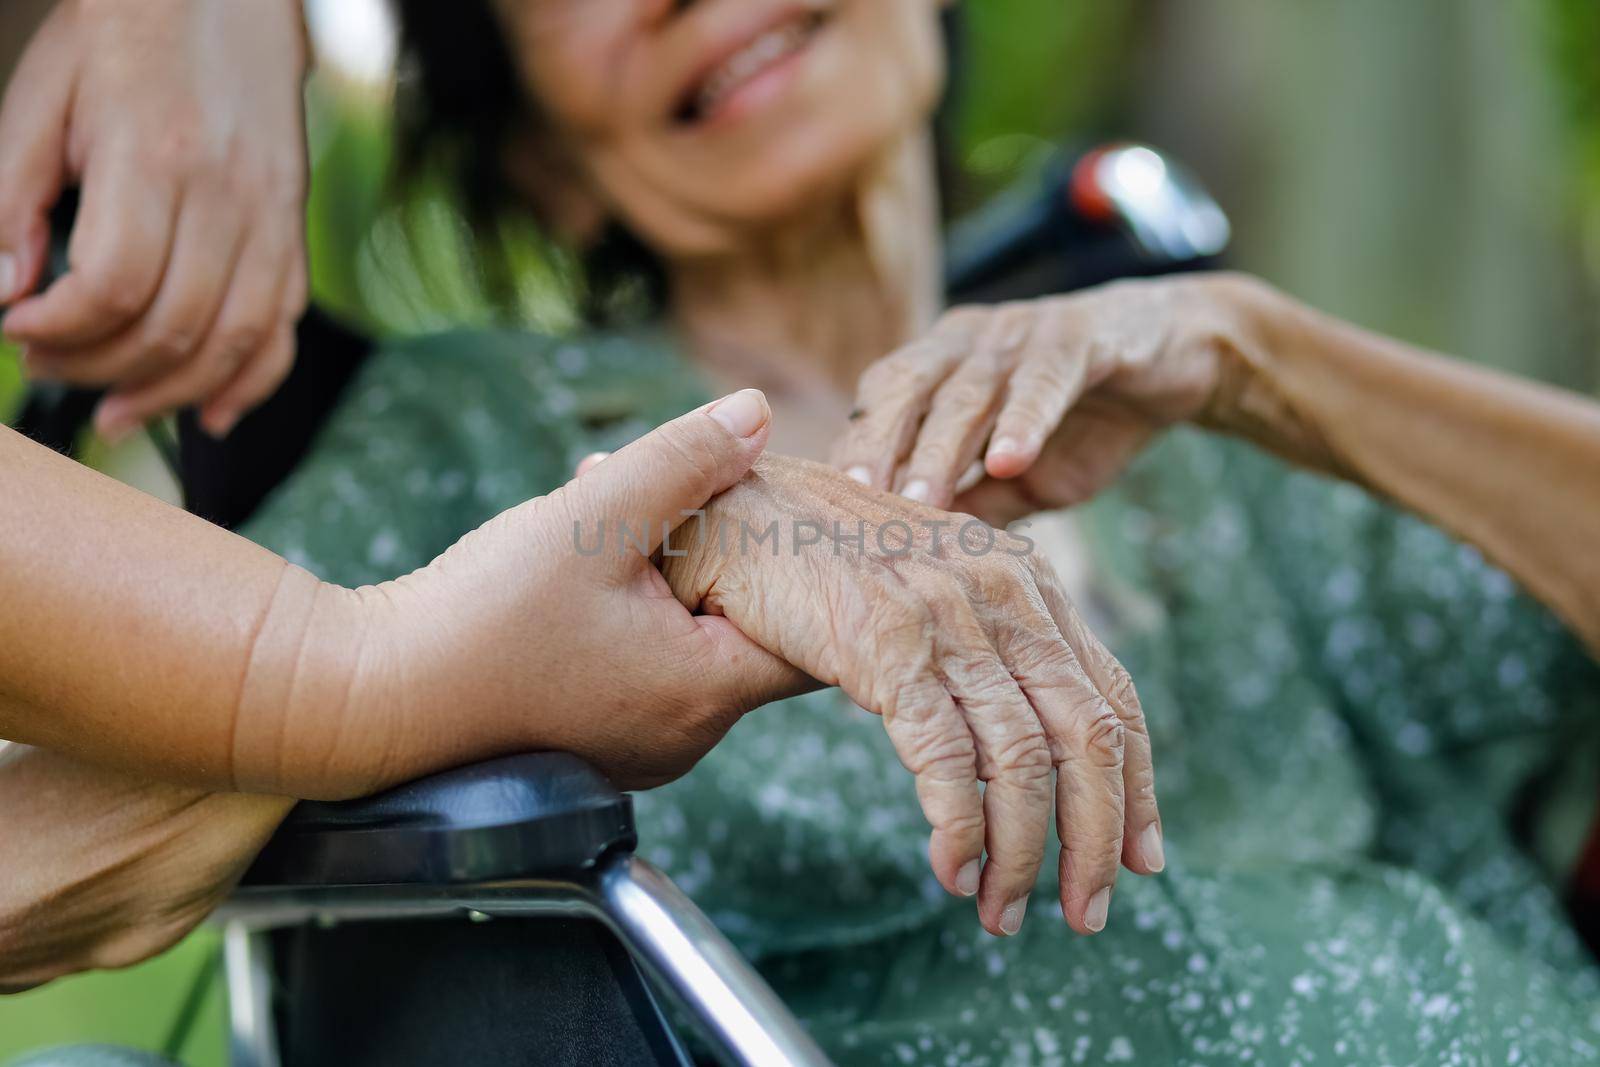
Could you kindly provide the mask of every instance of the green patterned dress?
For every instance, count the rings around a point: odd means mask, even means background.
[[[643,852],[661,865],[756,962],[840,1064],[1587,1064],[1600,1062],[1600,974],[1568,927],[1533,844],[1561,838],[1561,794],[1594,798],[1600,671],[1554,620],[1474,551],[1352,489],[1287,469],[1245,447],[1181,430],[1149,453],[1115,491],[1085,510],[1108,641],[1135,677],[1152,725],[1169,863],[1162,876],[1120,878],[1104,934],[1080,938],[1059,917],[1050,873],[1018,938],[994,939],[978,927],[972,903],[945,896],[926,869],[926,825],[878,720],[829,691],[754,712],[684,780],[637,797]],[[584,453],[617,445],[705,399],[696,377],[668,347],[646,336],[555,340],[512,334],[456,334],[396,345],[367,365],[306,462],[244,532],[325,578],[347,584],[383,581],[421,565],[499,510],[560,485]]]

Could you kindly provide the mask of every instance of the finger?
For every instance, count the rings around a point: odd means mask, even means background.
[[[1146,718],[1129,674],[1083,621],[1081,616],[1053,581],[1039,583],[1048,609],[1090,680],[1111,706],[1124,728],[1123,784],[1124,806],[1122,861],[1130,870],[1146,875],[1160,872],[1165,866],[1163,835],[1154,782],[1153,754]]]
[[[1089,346],[1077,343],[1061,349],[1054,339],[1055,331],[1047,326],[1040,331],[1039,345],[1046,350],[1039,355],[1024,359],[1013,379],[1006,401],[995,421],[985,459],[987,472],[998,479],[1018,476],[1036,461],[1045,443],[1084,392],[1091,363]]]
[[[77,73],[76,57],[70,49],[63,20],[50,17],[40,29],[15,70],[0,106],[0,304],[9,304],[33,289],[44,266],[48,240],[48,212],[58,197],[65,178],[68,131],[70,127],[72,89]]]
[[[1062,846],[1060,873],[1063,914],[1073,928],[1084,934],[1104,929],[1122,850],[1125,805],[1123,781],[1125,730],[1118,715],[1090,679],[1042,600],[1041,610],[1014,617],[1004,646],[1012,672],[1044,722],[1057,772],[1056,795],[1057,830]]]
[[[841,442],[833,449],[833,464],[861,483],[885,489],[893,487],[893,475],[913,444],[922,419],[935,392],[970,349],[972,341],[986,319],[987,311],[977,308],[963,308],[950,311],[929,334],[870,366],[861,378],[854,410]]]
[[[210,242],[197,232],[180,230],[188,240],[175,250],[172,266],[157,302],[135,330],[160,341],[160,347],[145,352],[144,359],[171,367],[168,372],[118,388],[100,404],[95,420],[96,429],[111,440],[152,418],[214,396],[238,378],[246,379],[249,391],[237,391],[242,410],[254,406],[276,389],[288,367],[278,347],[290,324],[275,322],[285,267],[279,242],[245,241],[242,246],[228,214],[198,206],[185,216],[212,225],[218,236]],[[224,427],[202,415],[202,428],[222,437],[231,426]],[[251,374],[251,365],[259,361],[266,364],[261,374]],[[203,282],[193,276],[197,269],[211,272]],[[169,304],[167,284],[174,288]]]
[[[745,476],[764,447],[769,434],[771,414],[763,393],[748,388],[675,419],[613,454],[609,459],[559,491],[569,502],[576,521],[601,524],[601,536],[641,550],[643,555],[654,553],[669,532],[683,524],[685,516]],[[618,563],[620,573],[633,573],[627,553],[616,551],[602,554]]]
[[[296,326],[302,317],[307,303],[306,269],[303,242],[297,233],[289,248],[285,272],[277,297],[281,327],[288,335],[288,360],[281,365],[281,373],[256,375],[251,372],[257,360],[248,360],[235,377],[205,400],[200,413],[200,424],[211,436],[224,438],[245,414],[271,396],[279,387],[293,365]],[[258,297],[251,295],[252,285],[241,284],[236,287],[241,307],[256,307]],[[257,261],[264,264],[271,262],[271,255],[264,255]]]
[[[270,397],[288,376],[295,358],[295,333],[290,323],[280,323],[274,330],[266,344],[253,354],[246,357],[230,381],[223,385],[214,402],[229,405],[228,410],[239,413],[220,420],[209,406],[201,412],[200,423],[207,433],[220,438],[231,432],[240,417],[254,405],[246,397]],[[105,415],[125,422],[127,417],[119,413]],[[207,356],[208,366],[216,362],[216,357]]]
[[[958,496],[967,492],[983,481],[986,476],[986,471],[981,461],[974,461],[967,469],[958,480],[955,486],[954,491]]]
[[[575,469],[574,477],[581,477],[609,456],[610,452],[593,452],[582,458]]]
[[[979,918],[990,933],[1009,936],[1019,931],[1043,859],[1052,807],[1052,761],[1048,742],[1039,717],[975,620],[953,616],[941,620],[942,645],[941,670],[948,690],[966,720],[977,747],[979,777],[985,782],[983,804],[987,860],[983,869],[979,903]]]
[[[110,338],[143,313],[153,299],[167,266],[178,209],[178,190],[174,180],[142,166],[137,151],[126,147],[104,152],[91,160],[84,181],[82,202],[69,243],[69,271],[42,293],[18,302],[5,317],[5,333],[15,341],[60,347],[82,345]]]
[[[938,677],[920,670],[893,690],[893,696],[880,707],[887,734],[901,762],[914,777],[918,802],[931,828],[929,850],[931,867],[940,884],[953,895],[971,897],[979,892],[985,836],[984,800],[979,788],[976,748],[969,726]],[[926,660],[926,628],[913,624],[901,627],[888,625],[878,627],[877,638],[907,642],[903,650],[911,659],[882,656],[885,662],[922,662]]]
[[[753,642],[734,623],[719,615],[699,615],[692,617],[706,648],[706,657],[698,661],[694,677],[698,698],[719,706],[745,711],[782,699],[819,688],[819,684],[803,671]],[[670,590],[665,594],[670,601]]]
[[[982,448],[1005,397],[1018,354],[1028,338],[1032,312],[1026,305],[1018,304],[999,308],[958,367],[935,392],[899,479],[901,494],[912,500],[946,508],[956,493],[956,485],[963,472],[981,456]]]
[[[157,296],[144,316],[115,337],[90,346],[65,348],[37,343],[31,346],[30,363],[41,376],[78,385],[141,387],[181,371],[200,353],[219,311],[240,253],[240,226],[226,206],[204,197],[191,197],[182,208],[169,267],[162,278]]]

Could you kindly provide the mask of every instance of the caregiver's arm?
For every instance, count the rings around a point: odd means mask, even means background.
[[[625,784],[651,784],[681,774],[746,710],[793,690],[802,677],[719,619],[696,619],[674,601],[658,571],[638,553],[579,554],[572,524],[626,512],[672,522],[742,476],[767,439],[768,413],[761,394],[746,392],[684,416],[640,440],[581,481],[508,511],[468,536],[432,564],[394,582],[353,590],[332,586],[241,538],[101,476],[5,430],[0,440],[0,736],[145,774],[208,787],[321,798],[357,795],[445,766],[536,747],[567,749],[592,759]]]
[[[169,947],[194,928],[221,902],[294,802],[278,797],[208,791],[162,783],[88,764],[49,750],[13,745],[0,748],[0,921],[0,993],[19,991],[80,970],[129,966]]]
[[[1037,509],[1079,503],[1114,480],[1132,456],[1164,427],[1187,420],[1239,436],[1298,463],[1368,486],[1477,546],[1566,621],[1593,650],[1600,646],[1600,465],[1600,404],[1573,394],[1424,351],[1325,316],[1246,276],[1225,273],[1125,282],[1064,297],[953,311],[931,336],[880,361],[862,380],[856,419],[835,457],[865,480],[1005,521]]]

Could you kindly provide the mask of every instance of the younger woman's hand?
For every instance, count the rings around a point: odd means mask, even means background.
[[[659,784],[685,772],[748,710],[816,684],[744,635],[726,618],[693,615],[676,598],[649,555],[684,515],[742,479],[766,444],[771,412],[761,394],[749,389],[671,421],[563,487],[501,513],[404,578],[356,589],[333,585],[237,536],[154,500],[0,427],[0,499],[26,501],[27,507],[0,508],[0,603],[27,607],[0,613],[0,736],[139,775],[204,788],[327,800],[363,795],[437,770],[515,752],[563,749],[587,758],[626,789]],[[630,545],[587,551],[594,528],[624,517],[633,522]]]
[[[746,389],[667,423],[555,491],[508,510],[470,533],[425,568],[374,588],[323,591],[334,610],[315,618],[316,631],[265,623],[257,643],[269,646],[315,643],[328,628],[366,634],[355,657],[347,715],[330,714],[328,705],[285,699],[281,679],[246,677],[237,718],[235,745],[267,752],[290,736],[295,745],[274,778],[239,781],[242,788],[303,795],[326,790],[327,767],[337,765],[344,780],[334,795],[359,795],[447,766],[512,752],[561,749],[589,760],[622,788],[650,788],[685,774],[748,710],[816,686],[810,678],[745,635],[726,617],[693,614],[678,601],[651,556],[686,515],[741,479],[767,443],[771,411],[761,393]]]
[[[294,326],[306,301],[304,218],[306,159],[301,91],[307,48],[298,0],[61,0],[31,42],[8,86],[0,116],[0,305],[12,305],[3,322],[6,338],[23,346],[30,376],[110,390],[94,416],[97,430],[113,438],[180,406],[201,405],[201,425],[219,436],[274,391],[292,366]],[[66,186],[81,184],[81,202],[68,249],[68,271],[42,292],[35,292],[46,264],[49,211]]]
[[[1120,282],[1070,295],[994,306],[960,307],[948,312],[930,334],[877,362],[862,377],[850,426],[834,452],[833,461],[857,480],[939,507],[958,506],[999,525],[1037,510],[1079,503],[1113,482],[1133,456],[1157,433],[1173,423],[1200,417],[1216,395],[1232,354],[1246,343],[1240,296],[1258,283],[1232,275],[1192,275]]]

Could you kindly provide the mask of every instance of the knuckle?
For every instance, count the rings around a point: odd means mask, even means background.
[[[1120,718],[1105,700],[1100,698],[1074,716],[1071,743],[1077,754],[1100,768],[1121,767],[1125,750],[1126,728]]]
[[[916,352],[914,348],[900,350],[882,358],[869,365],[859,378],[859,390],[863,396],[877,396],[897,393],[907,373],[911,371],[916,361]]]
[[[1082,682],[1082,672],[1070,648],[1052,634],[1044,639],[1028,641],[1021,646],[1011,667],[1020,682],[1038,690],[1050,690],[1078,687]]]
[[[146,302],[145,279],[136,268],[120,264],[97,268],[90,268],[85,271],[84,289],[87,300],[94,310],[102,314],[120,319],[132,318],[142,311]]]
[[[976,780],[976,752],[970,735],[963,731],[929,729],[915,730],[908,743],[907,768],[912,773],[940,783],[964,783]]]
[[[226,365],[236,365],[246,356],[262,347],[269,335],[269,329],[265,323],[253,319],[233,323],[220,330],[216,351],[217,358]]]
[[[139,154],[147,167],[174,177],[187,177],[200,153],[203,141],[201,119],[191,110],[169,115],[160,132],[142,140]]]
[[[990,754],[990,760],[996,772],[1013,778],[1035,780],[1047,778],[1053,769],[1054,764],[1047,739],[1041,727],[1036,726],[1007,738],[996,751]]]
[[[939,481],[952,476],[952,469],[956,462],[956,446],[939,433],[919,439],[915,445],[910,463],[911,473],[932,481]]]
[[[1121,663],[1105,654],[1107,660],[1104,669],[1107,680],[1106,695],[1113,704],[1122,709],[1125,725],[1141,733],[1145,732],[1144,715],[1130,674]]]
[[[980,806],[974,805],[942,813],[939,817],[937,824],[938,829],[957,838],[979,838],[981,844],[981,836],[985,828],[985,818]]]
[[[971,561],[970,572],[975,595],[989,602],[1011,603],[1021,599],[1030,599],[1034,589],[1033,576],[1025,561],[1025,557],[990,552]]]
[[[712,451],[698,445],[693,432],[684,426],[670,425],[661,430],[660,443],[669,454],[674,467],[689,472],[696,481],[707,481],[714,477],[717,470]]]
[[[985,325],[993,313],[988,308],[978,305],[958,305],[943,312],[936,321],[935,331],[939,333],[950,333],[965,335]]]
[[[144,331],[140,347],[142,360],[156,367],[168,368],[176,365],[193,352],[196,346],[196,339],[189,331],[176,324],[164,323],[153,325]]]
[[[881,703],[881,710],[887,723],[893,726],[904,724],[911,728],[919,730],[927,728],[935,710],[943,703],[944,693],[931,677],[929,658],[925,652],[915,655],[911,661],[894,663],[899,658],[893,651],[895,643],[892,634],[885,634],[878,644],[878,652],[883,653],[887,648],[889,661],[894,664],[890,672],[894,676]],[[875,627],[881,635],[885,633],[882,629]]]
[[[980,376],[964,374],[954,377],[939,390],[938,406],[942,411],[955,412],[967,412],[984,411],[994,404],[998,394],[993,379],[987,375]]]
[[[265,395],[273,391],[289,374],[294,364],[294,350],[292,345],[286,343],[272,352],[267,363],[258,395]]]

